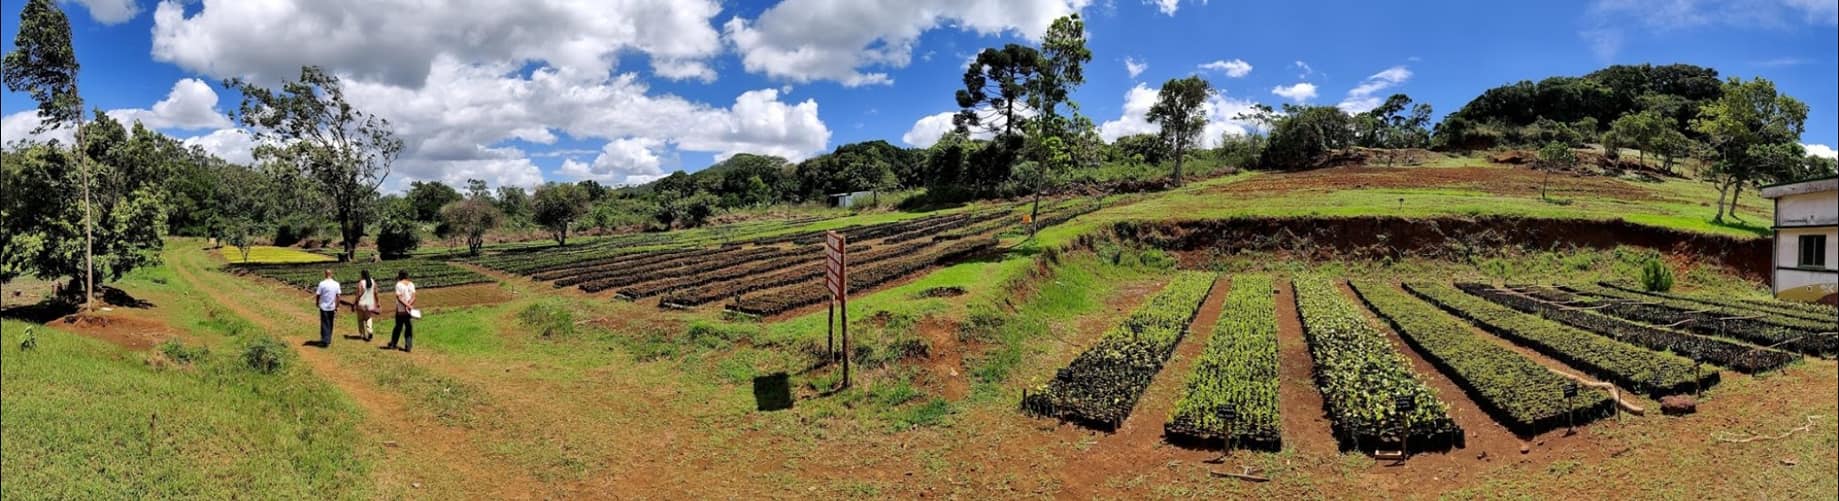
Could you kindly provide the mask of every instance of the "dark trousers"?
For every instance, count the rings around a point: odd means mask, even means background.
[[[413,337],[413,331],[412,318],[408,313],[398,312],[395,317],[395,324],[392,331],[392,335],[389,346],[400,346],[406,350],[412,349]],[[402,344],[398,345],[398,338],[401,338]]]
[[[320,340],[322,345],[328,346],[331,340],[334,327],[334,321],[335,311],[322,311],[320,313]]]

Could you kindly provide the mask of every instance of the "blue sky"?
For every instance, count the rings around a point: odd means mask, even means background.
[[[495,184],[533,184],[546,180],[595,179],[610,183],[641,182],[677,169],[696,170],[737,151],[805,158],[850,142],[881,138],[900,145],[928,145],[945,122],[967,59],[984,47],[1027,42],[1060,13],[1083,13],[1094,57],[1075,99],[1108,136],[1153,130],[1140,116],[1155,88],[1170,78],[1201,74],[1224,92],[1213,104],[1214,136],[1243,128],[1225,119],[1252,103],[1305,102],[1357,106],[1358,97],[1404,92],[1446,114],[1486,88],[1519,80],[1583,74],[1611,63],[1688,63],[1715,67],[1726,76],[1764,76],[1811,107],[1804,143],[1839,146],[1839,0],[1607,0],[1568,2],[1279,2],[1088,0],[788,0],[782,3],[651,0],[510,2],[455,0],[452,8],[430,11],[388,0],[211,0],[161,3],[148,0],[60,1],[72,20],[88,105],[142,121],[231,158],[248,158],[249,140],[223,117],[240,99],[218,82],[234,75],[271,83],[293,76],[301,64],[318,64],[345,75],[354,102],[393,121],[410,146],[393,173],[391,187],[412,179],[484,178]],[[21,139],[36,121],[28,96],[8,91],[3,96],[6,141]],[[6,0],[0,36],[12,40],[22,1]]]

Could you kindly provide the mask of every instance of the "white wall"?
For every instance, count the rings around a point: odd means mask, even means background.
[[[1818,224],[1839,224],[1839,194],[1832,191],[1822,191],[1781,197],[1777,200],[1776,225],[1783,226]]]

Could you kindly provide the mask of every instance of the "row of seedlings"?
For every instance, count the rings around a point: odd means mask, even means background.
[[[239,273],[252,274],[283,282],[293,287],[309,289],[324,278],[323,273],[330,268],[336,277],[348,283],[356,283],[362,271],[369,270],[378,283],[380,292],[392,292],[397,271],[406,271],[419,288],[426,289],[492,282],[488,276],[443,261],[423,259],[404,259],[380,262],[362,262],[232,265],[231,269]],[[348,287],[346,291],[355,291],[355,287]]]
[[[1490,333],[1544,354],[1596,378],[1614,383],[1623,388],[1655,398],[1692,392],[1719,382],[1718,372],[1707,369],[1696,373],[1693,360],[1661,351],[1655,351],[1515,310],[1463,292],[1448,284],[1434,283],[1406,283],[1404,289],[1455,316],[1462,318]]]
[[[1378,282],[1349,283],[1360,299],[1379,317],[1391,326],[1402,339],[1461,387],[1487,412],[1516,434],[1528,436],[1613,414],[1614,403],[1607,394],[1600,392],[1579,392],[1577,383],[1477,334],[1465,323],[1387,284]]]
[[[821,249],[807,247],[757,256],[741,260],[725,260],[702,265],[693,270],[671,276],[638,282],[632,286],[621,289],[617,294],[621,298],[632,300],[714,283],[720,283],[757,275],[773,273],[780,270],[822,259]],[[871,247],[866,244],[853,244],[847,247],[850,253],[867,252]]]
[[[732,299],[740,295],[801,283],[817,281],[825,272],[825,262],[819,257],[813,257],[809,262],[789,268],[773,271],[768,271],[740,280],[705,284],[666,294],[660,303],[680,307],[693,307],[724,299]],[[911,242],[902,245],[877,247],[860,254],[852,254],[849,259],[850,268],[868,265],[882,260],[921,253],[931,242]],[[852,244],[851,249],[858,248]]]
[[[1455,286],[1465,292],[1522,312],[1537,315],[1580,329],[1654,350],[1669,351],[1693,360],[1719,365],[1746,374],[1754,374],[1776,369],[1795,361],[1798,357],[1790,353],[1735,343],[1719,339],[1664,329],[1597,313],[1590,309],[1603,305],[1589,302],[1577,302],[1573,297],[1564,304],[1557,304],[1486,284],[1464,283]]]
[[[1165,426],[1165,433],[1176,442],[1223,442],[1231,447],[1275,451],[1281,446],[1278,394],[1278,367],[1277,322],[1273,293],[1273,278],[1268,275],[1247,275],[1234,278],[1209,342],[1197,361]]]
[[[739,251],[731,248],[707,249],[700,249],[677,250],[634,253],[623,255],[619,257],[599,258],[529,274],[533,280],[556,282],[555,287],[565,287],[605,277],[628,273],[634,270],[669,263],[681,262],[686,259],[702,259]]]
[[[1763,314],[1731,308],[1699,304],[1688,301],[1621,291],[1611,288],[1585,285],[1559,288],[1573,294],[1581,294],[1601,301],[1607,314],[1639,322],[1662,325],[1678,323],[1679,329],[1701,334],[1727,337],[1810,355],[1827,356],[1839,352],[1839,335],[1832,334],[1835,330],[1833,322],[1818,322],[1777,315]]]
[[[1366,450],[1395,445],[1405,450],[1445,449],[1463,444],[1463,432],[1448,415],[1448,408],[1412,369],[1409,362],[1326,276],[1309,274],[1294,279],[1296,304],[1304,329],[1305,338],[1315,366],[1316,383],[1323,396],[1337,438],[1345,448]]]
[[[992,238],[973,238],[953,242],[921,254],[899,255],[861,266],[851,263],[848,278],[849,290],[864,291],[888,282],[911,275],[930,267],[960,260],[970,256],[989,252],[995,248],[997,242]],[[825,287],[815,281],[808,281],[804,285],[743,297],[729,308],[734,311],[754,316],[769,316],[824,302],[831,295]]]
[[[1213,285],[1216,276],[1207,272],[1185,271],[1178,273],[1168,285],[1122,322],[1105,333],[1094,346],[1080,354],[1046,384],[1024,394],[1021,404],[1022,410],[1036,415],[1055,418],[1103,430],[1115,430],[1128,416],[1143,393],[1187,332],[1188,327]]]
[[[1603,288],[1646,296],[1721,308],[1734,311],[1748,310],[1776,315],[1774,319],[1788,319],[1815,323],[1824,330],[1839,330],[1839,313],[1830,306],[1777,300],[1741,299],[1729,299],[1661,292],[1648,291],[1636,286],[1610,281],[1601,281],[1596,284]]]
[[[756,247],[743,250],[686,256],[645,266],[622,270],[610,270],[598,272],[571,280],[558,282],[559,287],[590,276],[594,278],[572,284],[582,290],[591,293],[667,278],[692,274],[703,271],[747,262],[754,259],[769,258],[788,252],[784,249],[765,247]]]
[[[966,214],[961,217],[929,226],[914,229],[906,232],[890,235],[884,238],[882,242],[888,244],[904,242],[937,235],[945,232],[963,229],[1004,217],[1002,213],[993,211],[973,214]]]

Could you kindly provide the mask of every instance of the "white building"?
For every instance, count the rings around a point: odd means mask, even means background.
[[[1790,300],[1832,302],[1839,297],[1839,175],[1822,178],[1764,186],[1761,190],[1762,196],[1773,200],[1775,206],[1773,271],[1772,288],[1778,298]]]
[[[844,208],[851,208],[869,202],[878,203],[878,195],[876,191],[869,190],[844,193],[828,194],[829,205],[833,207]]]

